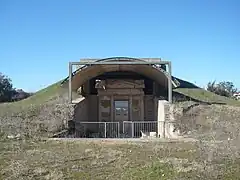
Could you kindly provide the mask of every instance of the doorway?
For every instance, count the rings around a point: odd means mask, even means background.
[[[127,100],[115,100],[114,103],[114,120],[115,122],[119,122],[120,133],[123,133],[123,122],[125,121],[129,121],[129,101]]]

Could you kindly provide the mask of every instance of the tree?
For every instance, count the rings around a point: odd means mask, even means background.
[[[12,97],[12,101],[19,101],[23,99],[27,98],[33,94],[34,93],[29,93],[22,90],[22,89],[19,89],[15,90],[16,92],[14,96]]]
[[[216,83],[216,81],[212,81],[214,82],[209,82],[207,85],[207,90],[219,95],[229,97],[233,97],[233,94],[237,92],[238,91],[235,87],[233,83],[228,81],[224,81],[222,82]]]
[[[1,73],[0,74],[0,103],[3,102],[7,102],[18,101],[26,98],[32,95],[33,95],[33,93],[29,93],[24,91],[21,89],[15,89],[12,84],[11,79]]]
[[[0,74],[0,102],[7,102],[12,101],[12,97],[16,94],[16,92],[12,85],[11,80],[11,79],[1,73]]]

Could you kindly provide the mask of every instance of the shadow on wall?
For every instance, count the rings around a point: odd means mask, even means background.
[[[88,103],[87,99],[83,98],[80,102],[75,105],[74,110],[74,119],[73,121],[75,132],[76,133],[80,132],[82,128],[81,126],[81,122],[85,122],[88,121]]]

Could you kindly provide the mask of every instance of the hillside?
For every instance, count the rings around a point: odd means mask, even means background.
[[[50,136],[54,133],[60,131],[66,127],[63,125],[69,118],[69,112],[71,107],[68,103],[68,86],[60,84],[63,81],[60,81],[46,88],[41,90],[30,97],[26,99],[17,102],[0,104],[0,119],[1,131],[12,133],[18,133],[16,132],[26,133],[29,135],[43,135]],[[205,103],[223,104],[236,106],[240,106],[240,102],[224,97],[216,95],[212,93],[199,88],[184,88],[184,86],[179,86],[182,88],[174,89],[174,93],[185,97],[186,100],[193,100]],[[73,93],[73,98],[77,97],[77,93]]]
[[[61,87],[59,82],[46,88],[41,90],[30,97],[26,99],[17,102],[0,104],[0,121],[1,131],[2,131],[8,134],[15,134],[19,133],[28,136],[43,136],[41,135],[47,136],[51,134],[64,128],[63,126],[64,122],[68,119],[69,106],[67,102],[67,89]]]
[[[240,136],[240,107],[238,106],[221,105],[215,104],[202,104],[194,102],[187,101],[183,102],[175,103],[176,110],[181,109],[182,114],[175,114],[176,118],[177,126],[183,134],[187,134],[187,136],[197,139],[212,140],[216,141],[217,140],[238,139]]]
[[[64,85],[61,84],[62,81],[60,81],[43,89],[37,92],[32,96],[26,99],[19,101],[11,103],[6,103],[0,104],[1,109],[8,108],[8,109],[13,111],[17,111],[19,107],[24,108],[22,109],[27,108],[30,106],[40,105],[46,103],[48,103],[52,101],[57,99],[60,103],[66,102],[68,90],[68,86]],[[213,93],[200,88],[190,83],[186,84],[186,81],[181,82],[182,80],[180,82],[184,85],[180,85],[179,88],[173,89],[173,92],[178,93],[184,96],[188,99],[190,99],[202,102],[209,103],[233,105],[240,106],[240,102],[226,97],[217,95]],[[76,94],[73,93],[73,97],[75,96],[76,98]]]
[[[118,140],[108,140],[104,141],[96,140],[83,141],[69,140],[63,141],[47,140],[49,141],[40,140],[39,136],[44,137],[50,136],[54,133],[64,129],[63,124],[69,117],[68,113],[70,108],[68,104],[68,89],[59,82],[38,92],[34,95],[22,101],[11,103],[0,104],[0,179],[77,179],[81,179],[85,180],[89,179],[144,179],[154,180],[160,177],[163,179],[224,179],[236,179],[240,176],[239,171],[240,166],[239,155],[240,148],[239,143],[240,131],[238,127],[240,127],[240,102],[223,97],[214,94],[198,88],[181,88],[173,90],[175,93],[185,95],[188,101],[175,102],[176,110],[181,109],[182,115],[176,114],[177,124],[182,132],[197,140],[195,141],[186,139],[179,141],[152,141],[143,142],[138,140],[134,141]],[[8,134],[23,134],[23,139],[17,140],[10,140],[6,138]],[[73,97],[77,97],[75,93]],[[222,103],[226,105],[218,105]]]

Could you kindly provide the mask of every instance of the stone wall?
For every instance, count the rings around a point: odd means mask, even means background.
[[[88,117],[89,115],[88,119],[89,121],[94,122],[98,121],[99,117],[98,116],[98,110],[99,112],[98,105],[98,96],[96,95],[90,95],[88,97],[87,96],[89,105],[88,112]]]
[[[144,121],[152,121],[156,120],[156,115],[155,117],[156,111],[156,107],[155,109],[156,104],[155,103],[154,96],[152,95],[145,95],[144,98]]]
[[[102,122],[110,122],[112,121],[111,116],[111,97],[109,96],[99,96],[99,114],[100,112],[99,117],[99,121]]]
[[[75,105],[75,116],[74,118],[75,122],[80,122],[78,121],[83,122],[88,121],[88,99],[82,98],[80,102],[79,103]]]
[[[74,115],[74,119],[73,122],[74,126],[75,136],[80,137],[78,136],[83,136],[80,134],[85,132],[83,130],[85,127],[85,124],[83,127],[83,125],[79,123],[82,122],[88,122],[88,99],[83,98],[85,97],[81,98],[80,102],[75,105]],[[87,127],[89,125],[87,124],[86,124]]]

